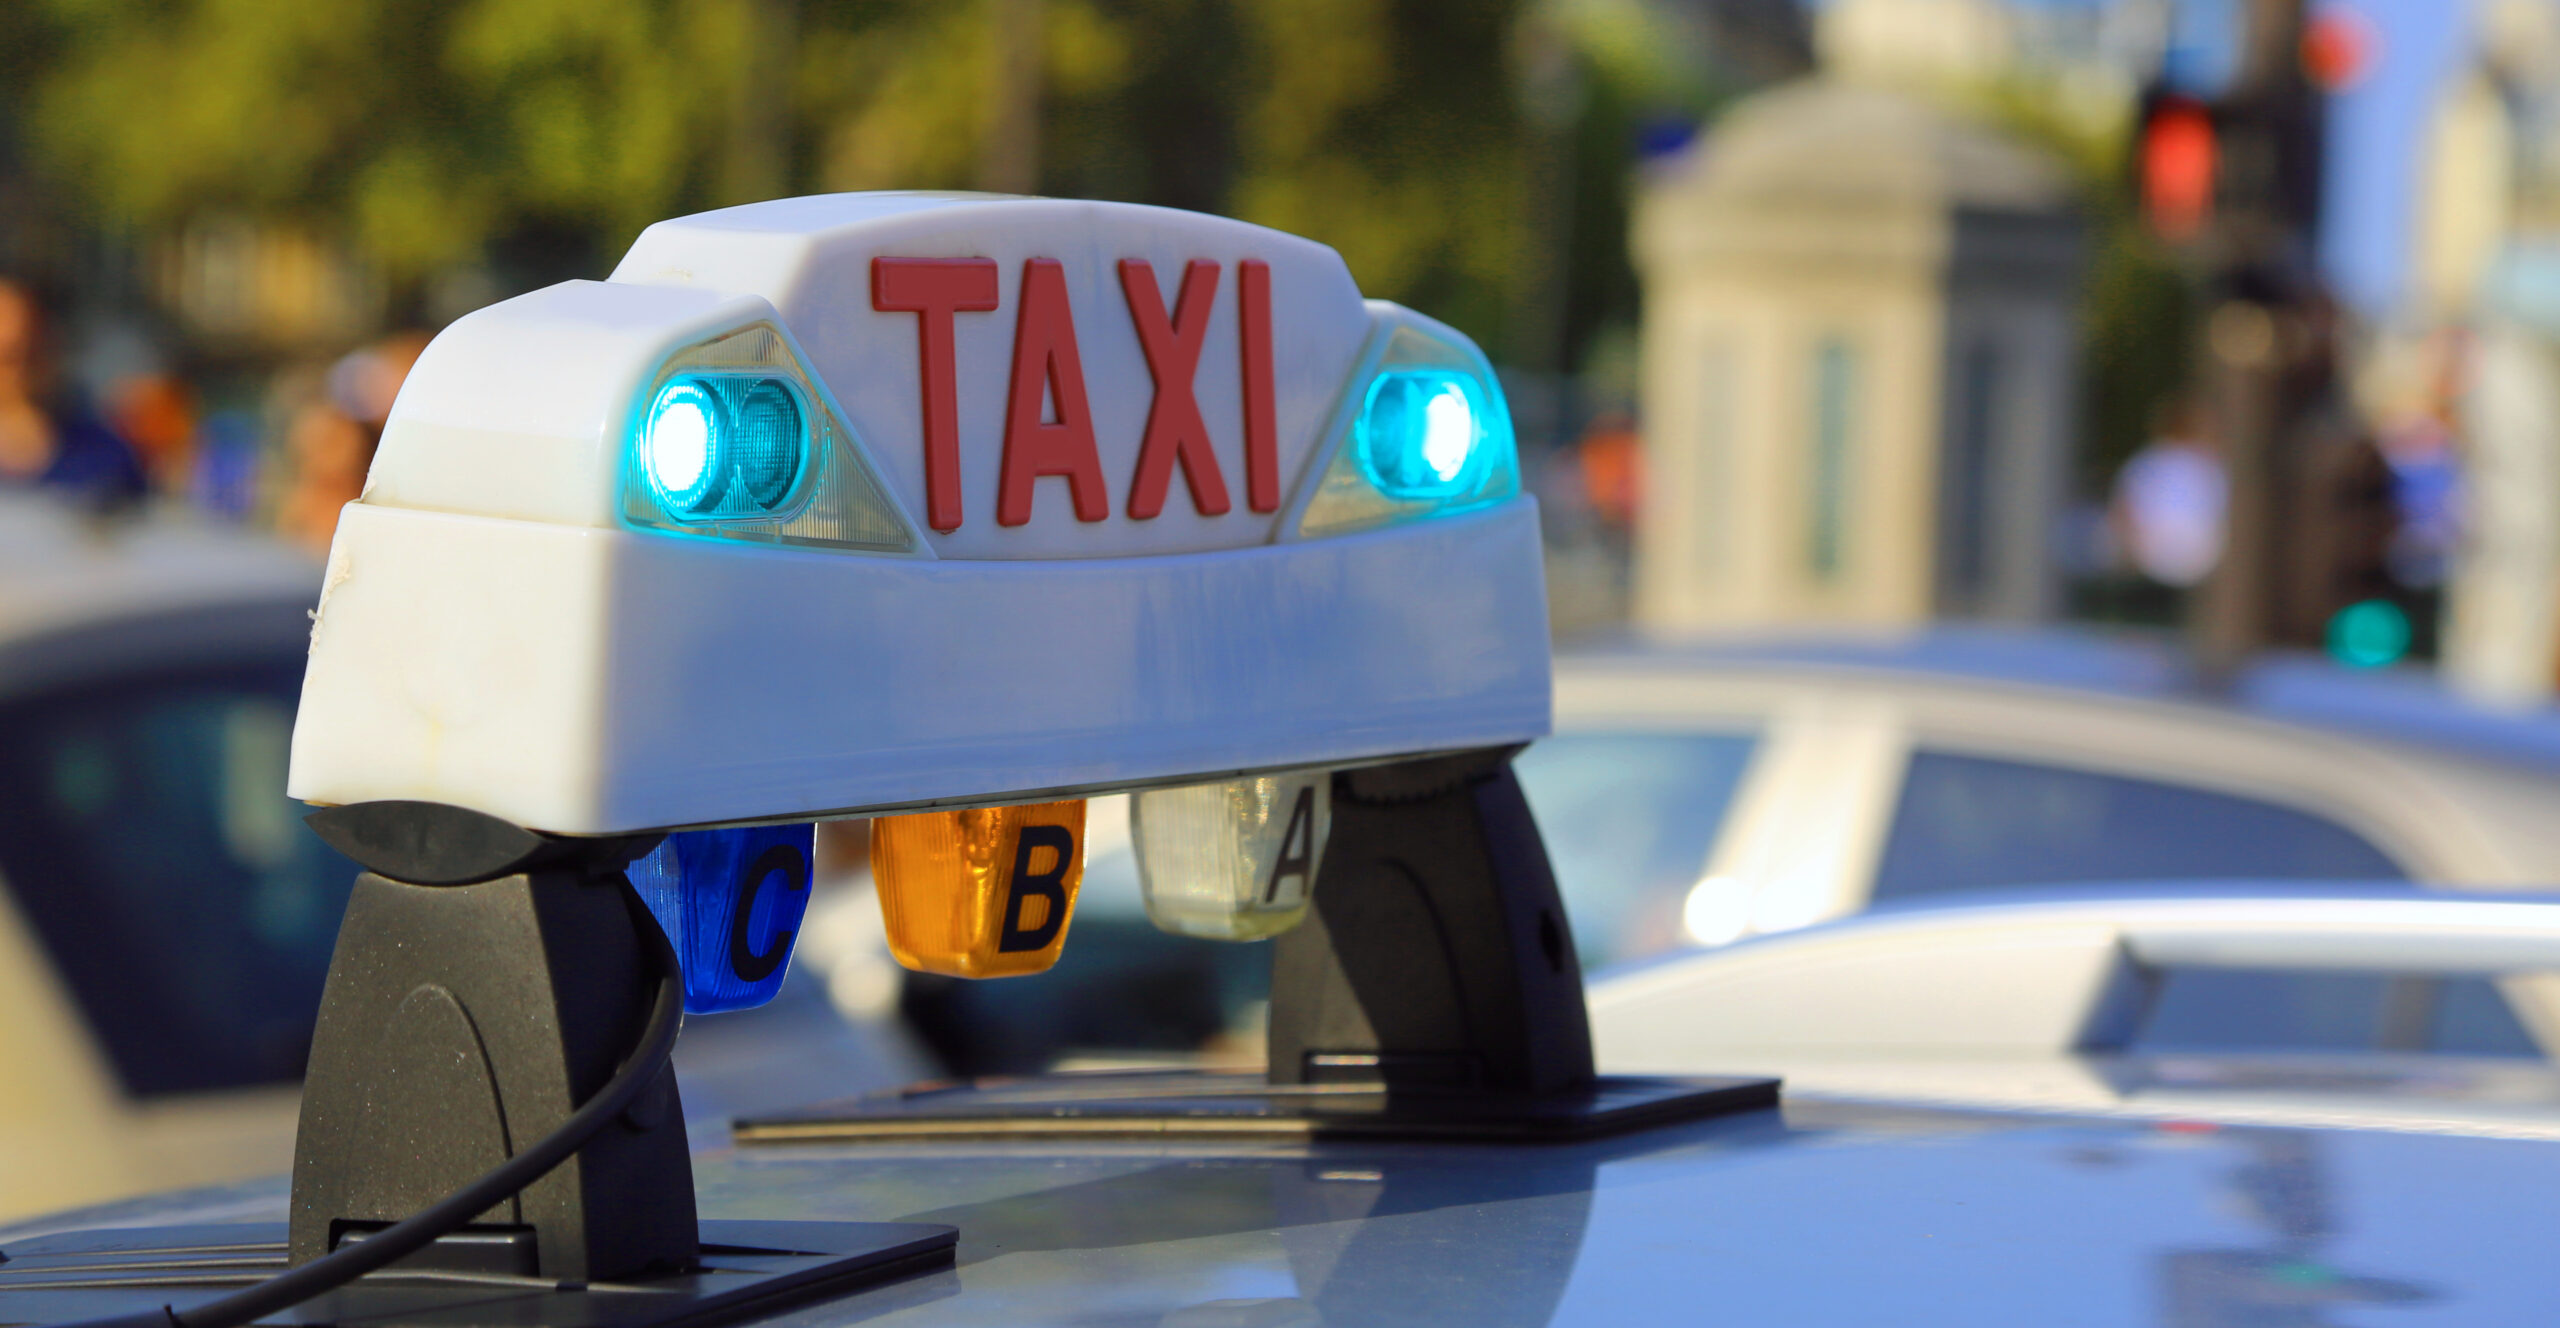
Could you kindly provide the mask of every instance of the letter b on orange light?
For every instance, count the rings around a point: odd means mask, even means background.
[[[892,951],[902,965],[921,971],[976,978],[1035,974],[1053,966],[1061,950],[1081,879],[1085,804],[1077,801],[876,818],[872,823],[872,863]]]

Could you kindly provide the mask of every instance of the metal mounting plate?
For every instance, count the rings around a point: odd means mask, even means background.
[[[1546,1094],[1384,1089],[1375,1084],[1343,1083],[1276,1085],[1255,1074],[1143,1071],[1083,1073],[919,1086],[734,1123],[734,1138],[745,1144],[947,1139],[1146,1136],[1555,1142],[1601,1137],[1685,1120],[1776,1106],[1777,1079],[1602,1076],[1585,1089]]]
[[[761,1221],[703,1221],[699,1265],[679,1275],[605,1283],[578,1283],[500,1273],[425,1272],[396,1267],[258,1322],[271,1324],[434,1325],[438,1328],[667,1328],[831,1296],[952,1264],[957,1230],[939,1225]],[[84,1230],[14,1241],[0,1252],[0,1324],[50,1324],[148,1312],[164,1304],[181,1311],[285,1270],[286,1225],[278,1222]]]

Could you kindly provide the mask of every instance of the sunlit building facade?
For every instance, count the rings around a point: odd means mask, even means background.
[[[1875,88],[1808,80],[1753,97],[1642,186],[1633,241],[1644,288],[1644,368],[1640,391],[1648,476],[1636,567],[1636,619],[1656,629],[1824,623],[1899,625],[1947,616],[2029,620],[2052,613],[2058,597],[2051,533],[2065,488],[2073,415],[2081,236],[2059,174],[2035,153],[1913,100]]]

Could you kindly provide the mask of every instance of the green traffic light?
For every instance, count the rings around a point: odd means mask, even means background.
[[[2412,629],[2405,612],[2388,600],[2370,599],[2351,604],[2334,614],[2326,629],[2327,654],[2339,662],[2354,668],[2378,668],[2397,662],[2408,652]]]

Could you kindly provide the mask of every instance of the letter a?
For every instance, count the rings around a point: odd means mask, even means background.
[[[1315,868],[1314,855],[1315,823],[1313,813],[1314,788],[1305,786],[1298,791],[1289,819],[1284,828],[1278,855],[1266,889],[1264,903],[1277,902],[1282,879],[1293,876],[1298,877],[1301,893],[1308,887]]]
[[[1003,526],[1021,526],[1030,520],[1035,480],[1056,474],[1067,478],[1077,518],[1095,523],[1108,517],[1107,493],[1097,450],[1063,267],[1056,259],[1030,259],[1024,266],[1008,403],[997,520]],[[1056,422],[1043,420],[1043,396],[1055,401]]]

